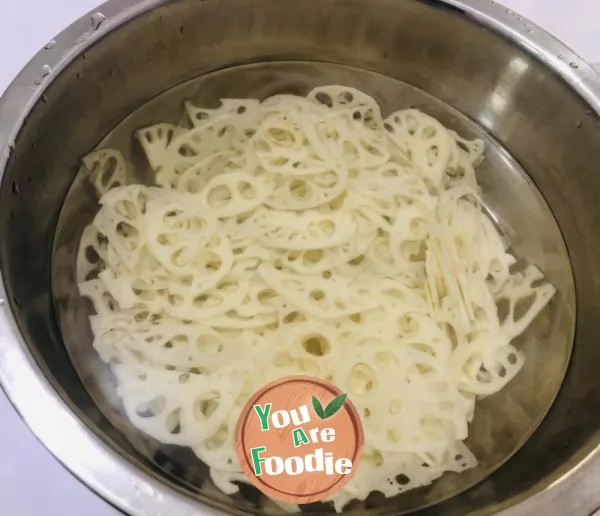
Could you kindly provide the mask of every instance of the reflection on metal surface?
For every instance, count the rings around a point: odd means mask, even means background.
[[[510,60],[502,74],[495,85],[485,106],[478,118],[486,128],[493,132],[496,118],[502,117],[510,106],[511,100],[529,67],[528,62],[520,57],[516,56]]]
[[[600,434],[597,413],[600,406],[600,348],[595,344],[600,330],[600,240],[592,237],[600,231],[597,164],[600,160],[600,76],[550,36],[495,4],[476,0],[446,0],[438,2],[370,0],[278,0],[223,0],[217,1],[111,0],[100,8],[107,20],[95,31],[90,30],[90,13],[57,37],[53,51],[42,50],[16,79],[0,102],[0,242],[1,296],[8,301],[0,308],[0,383],[21,414],[41,440],[84,482],[126,512],[142,516],[209,514],[208,505],[231,514],[262,513],[253,504],[259,497],[249,491],[235,501],[216,492],[209,482],[187,486],[176,450],[169,455],[131,441],[126,427],[105,416],[83,385],[63,345],[51,299],[50,273],[69,274],[70,263],[62,270],[59,254],[51,267],[51,250],[60,208],[78,168],[78,160],[135,109],[174,86],[207,73],[242,63],[290,59],[336,63],[376,72],[419,88],[492,130],[497,170],[519,170],[512,157],[526,170],[548,204],[561,230],[573,269],[576,291],[572,291],[562,243],[529,181],[522,175],[487,174],[484,195],[525,257],[542,251],[543,269],[554,271],[553,281],[562,284],[558,316],[543,319],[532,331],[549,346],[538,346],[528,361],[533,370],[523,375],[524,397],[517,392],[507,397],[501,434],[489,428],[493,442],[518,444],[526,438],[542,405],[549,401],[568,351],[563,339],[576,319],[576,343],[569,370],[551,411],[527,443],[505,465],[475,487],[420,514],[427,516],[520,515],[588,515],[600,505]],[[180,110],[168,102],[137,121],[141,126]],[[290,89],[299,82],[319,80],[309,71],[291,75],[277,87]],[[45,64],[53,71],[34,91],[31,87]],[[393,502],[379,513],[397,514],[405,500]],[[371,91],[377,84],[362,80],[370,74],[361,71],[360,87]],[[455,126],[465,120],[446,111],[448,125]],[[206,97],[226,96],[228,91],[204,90]],[[389,110],[398,99],[385,98],[384,109]],[[261,80],[268,86],[274,79],[267,74]],[[198,463],[197,478],[206,478]],[[61,293],[68,296],[68,283]]]

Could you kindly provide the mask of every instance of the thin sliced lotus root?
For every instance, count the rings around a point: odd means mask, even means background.
[[[360,113],[360,118],[353,116],[353,119],[359,119],[369,127],[374,128],[380,127],[382,119],[381,112],[378,104],[373,98],[357,89],[351,87],[334,85],[317,87],[310,91],[307,98],[315,102],[334,109],[344,109],[350,111],[354,116],[354,113]]]
[[[505,300],[509,303],[506,316],[502,322],[502,330],[508,337],[513,338],[524,331],[547,304],[553,296],[556,290],[554,286],[544,281],[544,276],[537,267],[531,265],[522,272],[512,275],[503,287],[498,297],[498,301]]]
[[[402,313],[406,313],[410,312],[417,313],[428,314],[429,310],[420,288],[412,288],[408,286],[403,282],[397,279],[381,279],[375,283],[377,294],[386,298],[383,303],[384,307],[393,309],[400,308]]]
[[[126,266],[130,269],[134,268],[138,261],[145,242],[144,215],[147,197],[143,187],[135,185],[110,191],[101,200],[102,207],[94,219],[93,223],[97,230],[108,239],[110,245],[115,251]]]
[[[118,312],[119,311],[119,307],[116,301],[108,292],[102,281],[98,279],[93,279],[79,284],[80,294],[84,297],[88,298],[92,303],[96,312],[99,316],[106,317]]]
[[[141,129],[136,132],[136,136],[144,151],[149,164],[154,171],[158,172],[164,167],[170,165],[170,158],[167,150],[177,133],[177,126],[166,123],[162,123]]]
[[[355,180],[350,182],[350,188],[358,194],[377,199],[384,199],[390,201],[396,201],[398,197],[406,201],[411,201],[421,206],[425,209],[434,209],[437,200],[430,194],[422,178],[413,170],[395,163],[389,163],[375,170],[368,170],[361,173]]]
[[[178,284],[176,289],[169,289],[168,303],[164,309],[170,316],[183,320],[204,322],[206,324],[211,324],[213,319],[239,307],[248,294],[250,287],[249,283],[245,278],[225,276],[212,288],[201,293],[183,291]]]
[[[273,212],[265,207],[261,206],[256,209],[248,212],[238,214],[235,216],[226,218],[221,221],[221,228],[223,233],[228,237],[235,247],[240,248],[245,247],[244,242],[248,245],[255,244],[257,240],[270,226],[269,220],[273,221]]]
[[[283,115],[271,115],[264,120],[252,138],[249,152],[256,157],[257,161],[266,171],[293,177],[303,176],[326,172],[333,166],[332,154],[326,147],[314,131],[315,120],[321,120],[313,115],[299,113],[295,118],[291,114]]]
[[[88,225],[84,230],[81,237],[76,261],[77,263],[76,277],[78,283],[93,279],[98,275],[105,266],[107,241],[97,229],[92,225]]]
[[[235,433],[237,422],[241,414],[241,407],[236,406],[230,412],[227,419],[212,437],[194,447],[194,451],[202,461],[211,467],[211,476],[214,482],[215,477],[212,473],[214,470],[227,472],[231,475],[239,474],[238,480],[243,482],[245,479],[235,449]]]
[[[458,150],[464,152],[467,157],[471,165],[476,166],[483,160],[484,150],[484,142],[480,139],[469,140],[462,137],[452,130],[450,133],[456,142]]]
[[[318,276],[300,276],[281,272],[270,266],[263,265],[258,268],[258,273],[271,288],[300,309],[320,319],[333,319],[375,308],[381,302],[369,287],[356,281],[334,276],[328,279]]]
[[[113,369],[119,385],[118,392],[122,400],[129,419],[139,428],[164,443],[191,446],[202,442],[216,431],[226,419],[232,404],[239,392],[241,384],[227,375],[200,375],[140,366],[115,365]]]
[[[168,150],[172,159],[177,161],[176,169],[182,170],[195,163],[201,159],[217,152],[223,151],[227,152],[232,146],[232,140],[233,136],[229,127],[230,115],[220,115],[197,127],[192,129],[173,140],[169,146]]]
[[[453,353],[452,362],[456,377],[460,379],[460,385],[463,390],[479,396],[491,395],[506,385],[519,372],[523,365],[524,358],[522,353],[509,344],[509,338],[499,333],[493,334],[484,334],[469,343],[461,343]]]
[[[285,298],[282,297],[275,291],[263,282],[262,282],[258,276],[254,275],[252,280],[243,300],[238,305],[235,310],[238,317],[249,318],[264,315],[272,315],[277,313],[285,303]]]
[[[336,125],[335,136],[329,136],[330,144],[334,152],[334,158],[339,162],[343,163],[349,169],[354,169],[373,168],[385,165],[391,159],[391,152],[385,135],[368,129],[361,124],[355,122],[349,127],[347,122],[340,118]]]
[[[204,249],[196,255],[193,262],[189,267],[185,274],[169,277],[168,287],[172,295],[187,296],[200,296],[223,280],[230,271],[233,265],[234,259],[230,243],[226,237],[217,234],[211,238]]]
[[[221,106],[215,109],[209,109],[195,106],[192,102],[185,102],[184,106],[191,123],[196,127],[201,126],[222,114],[234,115],[241,115],[254,110],[259,106],[259,101],[254,99],[221,99]]]
[[[257,315],[250,315],[246,316],[239,314],[236,310],[232,310],[222,315],[211,319],[210,324],[216,328],[239,329],[245,329],[262,328],[277,324],[278,320],[278,315],[276,311]]]
[[[214,217],[208,212],[202,209],[197,200],[183,195],[177,198],[165,199],[154,199],[149,202],[148,211],[145,218],[146,226],[147,245],[154,258],[168,271],[184,274],[190,272],[197,258],[204,250],[215,234],[217,229],[217,223]]]
[[[269,247],[291,250],[323,249],[340,245],[350,240],[356,229],[357,223],[353,218],[344,213],[328,215],[312,212],[307,212],[300,214],[281,212],[274,212],[271,218],[267,220],[264,234],[260,238],[260,242]]]
[[[343,262],[362,261],[377,235],[377,229],[376,225],[367,219],[362,217],[358,217],[357,224],[357,230],[353,239],[338,247],[337,251]]]
[[[409,158],[418,168],[430,187],[437,190],[441,187],[444,174],[451,160],[451,147],[455,142],[448,130],[435,119],[416,110],[409,109],[396,112],[389,116],[385,121],[385,125],[388,129],[390,138]]]
[[[266,199],[265,204],[273,209],[297,211],[311,209],[324,205],[338,197],[346,188],[347,182],[347,173],[345,167],[340,167],[334,170],[298,177],[277,176],[275,180],[275,191]]]
[[[389,278],[397,277],[398,273],[397,267],[390,250],[390,244],[389,237],[386,233],[385,235],[378,235],[369,249],[366,254],[366,258],[369,265],[374,272],[382,276]]]
[[[301,251],[282,251],[280,255],[276,257],[275,263],[299,274],[312,274],[330,270],[335,268],[342,263],[343,259],[338,249],[334,248],[328,249],[312,249]]]
[[[219,218],[231,217],[254,210],[263,204],[273,189],[273,182],[265,175],[253,176],[243,172],[232,172],[227,174],[221,174],[211,179],[199,195],[199,201],[214,217]]]
[[[135,342],[132,347],[134,351],[148,360],[163,367],[174,367],[180,369],[190,369],[199,370],[204,374],[211,373],[222,367],[242,358],[245,350],[252,347],[252,342],[259,337],[251,332],[246,332],[234,338],[225,336],[206,325],[197,323],[189,324],[184,324],[175,319],[165,319],[161,325],[154,325],[149,328],[132,331]]]
[[[269,149],[255,151],[257,160],[261,167],[268,172],[294,177],[302,177],[330,171],[333,165],[330,161],[326,161],[315,156],[305,149],[290,152],[289,150]]]
[[[192,165],[179,175],[177,175],[174,181],[174,185],[177,190],[184,192],[188,192],[192,194],[197,194],[204,190],[208,183],[213,179],[221,174],[226,173],[226,168],[228,164],[228,153],[221,152],[217,152]]]
[[[82,160],[84,165],[89,171],[89,178],[100,197],[112,189],[126,184],[127,174],[127,163],[120,151],[113,149],[102,149],[87,154]]]

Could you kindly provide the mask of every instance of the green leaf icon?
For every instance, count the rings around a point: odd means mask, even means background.
[[[320,419],[326,419],[332,416],[340,410],[344,403],[348,395],[344,393],[336,397],[329,403],[324,410],[321,403],[315,396],[312,396],[312,404],[314,409],[316,413]]]
[[[324,416],[322,419],[328,418],[332,416],[341,409],[348,395],[344,393],[338,396],[331,401],[326,407],[324,412]]]
[[[319,418],[324,419],[324,410],[319,400],[314,396],[312,396],[312,404],[315,411]]]

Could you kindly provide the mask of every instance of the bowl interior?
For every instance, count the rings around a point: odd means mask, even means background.
[[[574,91],[533,56],[455,10],[419,1],[378,1],[376,10],[368,0],[350,0],[341,9],[337,1],[239,0],[198,2],[185,0],[147,11],[123,24],[72,61],[43,91],[44,96],[33,108],[18,137],[4,173],[0,194],[0,267],[15,318],[31,352],[58,392],[87,426],[117,452],[148,471],[186,490],[200,501],[242,514],[257,511],[261,502],[256,493],[246,489],[235,501],[218,494],[206,481],[206,470],[184,450],[160,446],[135,432],[123,418],[113,392],[111,378],[93,352],[85,307],[76,296],[73,280],[75,241],[96,210],[96,200],[84,187],[78,174],[80,157],[98,145],[119,147],[143,172],[145,165],[131,135],[138,127],[160,121],[178,121],[183,98],[209,105],[226,96],[262,97],[279,92],[304,93],[313,85],[337,82],[357,87],[375,96],[385,112],[412,105],[423,109],[460,133],[485,139],[488,157],[478,171],[486,204],[522,260],[538,264],[560,292],[547,311],[532,327],[521,343],[527,357],[525,369],[505,391],[480,403],[469,440],[481,467],[461,475],[448,475],[431,486],[386,503],[374,496],[362,507],[389,514],[437,503],[423,514],[493,513],[543,489],[584,458],[599,443],[594,412],[600,405],[599,379],[596,371],[600,350],[593,342],[600,325],[597,317],[600,243],[589,237],[598,227],[594,191],[600,180],[593,171],[600,157],[600,128],[597,117]],[[559,389],[568,362],[575,323],[578,329],[570,369],[549,414],[531,437]],[[513,458],[492,473],[519,448]]]
[[[219,98],[262,98],[281,93],[307,94],[314,86],[334,83],[354,86],[372,95],[387,113],[403,108],[416,107],[436,117],[453,129],[470,138],[482,138],[486,143],[486,159],[477,171],[487,209],[509,241],[522,266],[531,263],[539,265],[560,293],[543,312],[532,327],[519,338],[518,346],[527,354],[526,367],[505,390],[478,403],[468,442],[479,461],[479,468],[458,474],[448,474],[434,484],[389,500],[373,495],[363,506],[387,508],[390,513],[409,511],[438,503],[455,495],[486,477],[506,460],[527,440],[548,410],[562,383],[572,345],[573,321],[569,316],[572,310],[573,288],[569,258],[559,229],[545,201],[518,163],[483,128],[448,105],[421,90],[383,75],[347,66],[315,62],[287,61],[235,66],[201,76],[161,94],[139,108],[113,129],[98,146],[119,149],[133,166],[128,183],[153,184],[153,174],[134,135],[137,129],[159,121],[177,123],[181,117],[184,100],[192,100],[195,104],[210,107],[219,106]],[[93,339],[89,325],[90,305],[78,295],[75,277],[76,254],[81,233],[90,222],[98,208],[96,195],[87,179],[88,169],[82,167],[67,194],[59,218],[54,243],[52,282],[56,310],[65,346],[81,379],[99,408],[111,423],[122,431],[131,444],[151,462],[162,456],[177,467],[177,476],[194,490],[212,482],[192,451],[164,445],[140,433],[129,423],[116,394],[116,385],[110,369],[100,359],[92,346]],[[263,508],[268,500],[249,486],[244,491],[246,495],[232,497],[240,509],[249,509],[248,502]]]

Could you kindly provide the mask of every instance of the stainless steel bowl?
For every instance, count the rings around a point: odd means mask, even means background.
[[[96,366],[72,278],[73,254],[79,232],[95,207],[78,178],[80,157],[101,142],[119,146],[132,160],[139,160],[130,133],[141,125],[174,118],[183,96],[209,102],[228,95],[264,95],[285,91],[300,93],[316,83],[345,82],[374,94],[386,109],[416,104],[461,131],[485,138],[490,152],[481,176],[490,211],[499,218],[519,254],[541,265],[559,289],[559,297],[523,341],[529,366],[506,392],[481,404],[473,429],[473,445],[479,448],[483,466],[466,476],[446,477],[431,487],[394,500],[371,499],[354,509],[355,514],[396,514],[419,508],[422,515],[587,515],[600,505],[600,422],[600,348],[594,340],[600,329],[600,244],[593,233],[600,228],[600,208],[595,207],[600,178],[595,172],[600,158],[600,79],[587,64],[546,33],[498,5],[481,0],[420,1],[416,0],[112,0],[58,35],[55,46],[41,51],[15,80],[0,102],[0,139],[2,179],[0,190],[0,260],[3,304],[0,315],[0,382],[19,412],[43,443],[78,477],[113,504],[131,514],[148,516],[206,514],[215,509],[235,514],[266,513],[255,504],[256,492],[229,499],[213,489],[200,462],[192,464],[183,451],[162,447],[134,432],[111,401],[104,370]]]

